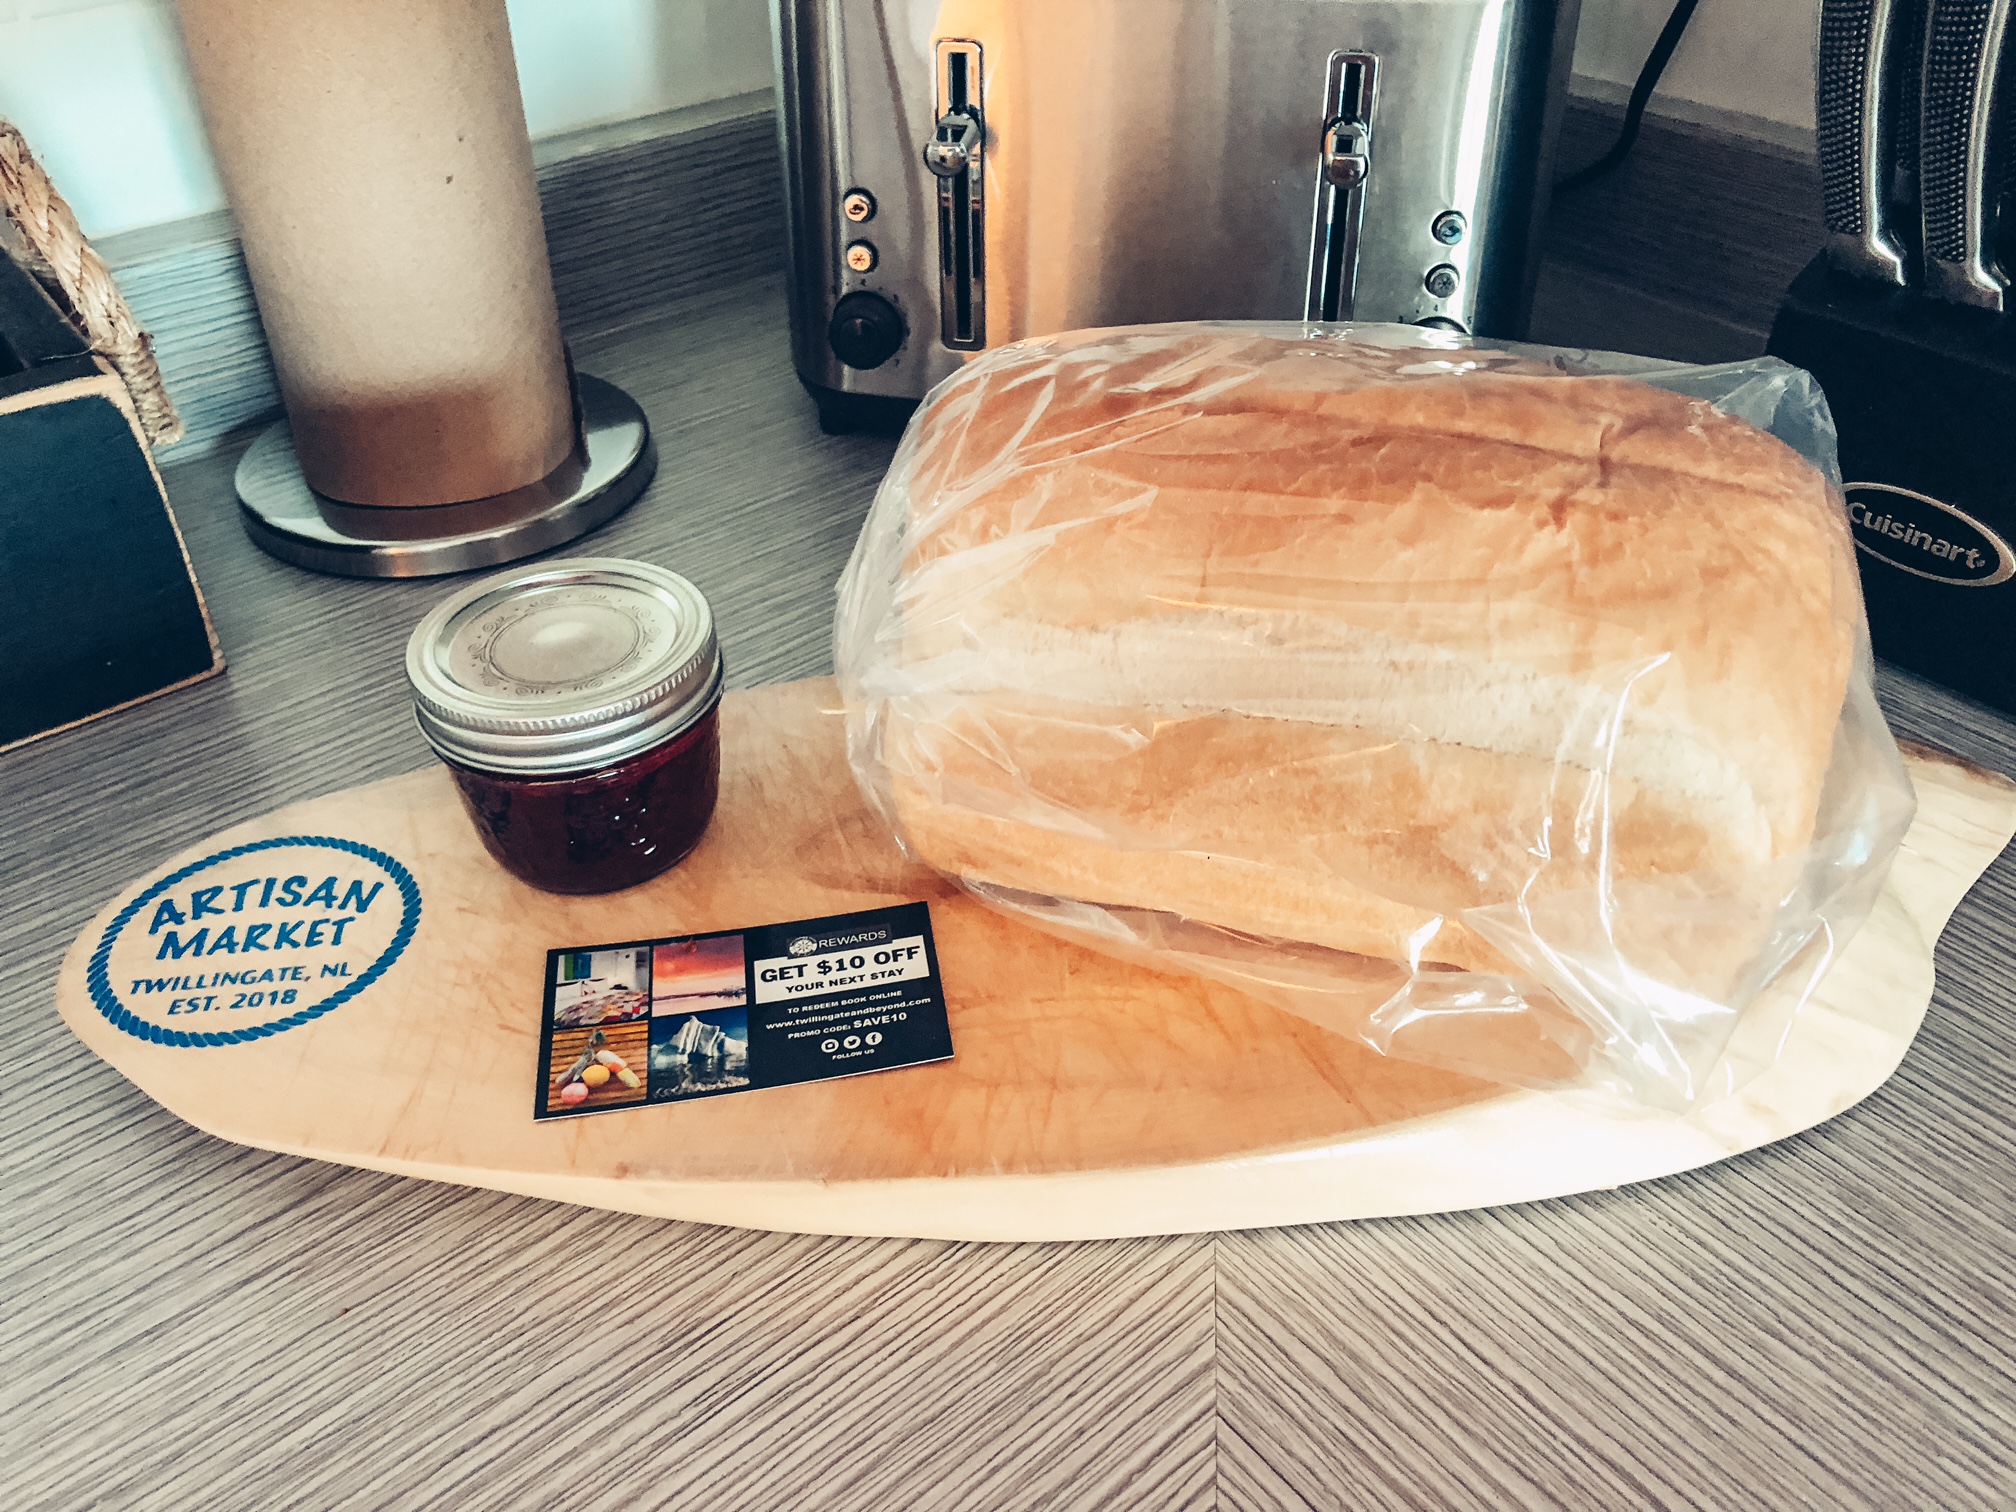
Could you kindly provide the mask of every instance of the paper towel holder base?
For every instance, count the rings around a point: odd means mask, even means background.
[[[576,373],[579,446],[553,473],[521,489],[468,502],[422,507],[370,507],[345,504],[314,493],[302,477],[287,420],[276,421],[255,440],[237,466],[235,484],[245,528],[253,541],[269,554],[299,567],[332,575],[396,578],[433,576],[506,564],[571,541],[613,518],[639,496],[655,473],[656,456],[648,422],[638,404],[618,386],[585,373]]]

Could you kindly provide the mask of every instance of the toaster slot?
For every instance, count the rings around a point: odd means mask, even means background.
[[[984,126],[982,118],[982,51],[978,42],[942,39],[937,44],[936,127],[923,152],[926,165],[938,181],[938,222],[941,286],[941,337],[945,347],[972,351],[985,347],[984,222]]]
[[[1378,59],[1369,53],[1337,52],[1328,61],[1316,194],[1306,318],[1318,321],[1349,319],[1353,312],[1364,195],[1371,168],[1371,124],[1376,101]]]

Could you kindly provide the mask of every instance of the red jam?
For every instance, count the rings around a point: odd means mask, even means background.
[[[408,641],[406,667],[418,729],[448,767],[484,846],[498,863],[531,886],[562,894],[595,894],[632,887],[668,870],[695,848],[712,820],[720,785],[719,705],[724,671],[711,609],[695,584],[653,563],[575,557],[526,566],[466,587],[429,611]]]
[[[542,890],[576,895],[620,890],[653,878],[680,862],[703,837],[717,804],[720,762],[718,703],[696,724],[666,743],[603,769],[555,778],[529,778],[481,772],[447,760],[463,801],[489,853],[512,874]]]

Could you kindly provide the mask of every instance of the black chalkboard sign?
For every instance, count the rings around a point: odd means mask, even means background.
[[[173,516],[123,384],[110,367],[89,354],[81,338],[22,269],[0,254],[0,749],[212,675],[223,664]]]

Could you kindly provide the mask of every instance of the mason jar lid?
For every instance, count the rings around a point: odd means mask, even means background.
[[[406,665],[420,731],[439,754],[465,766],[497,773],[557,777],[614,764],[674,738],[706,715],[720,698],[722,663],[709,604],[692,582],[647,563],[605,558],[573,558],[527,566],[475,583],[433,608],[408,642]]]

